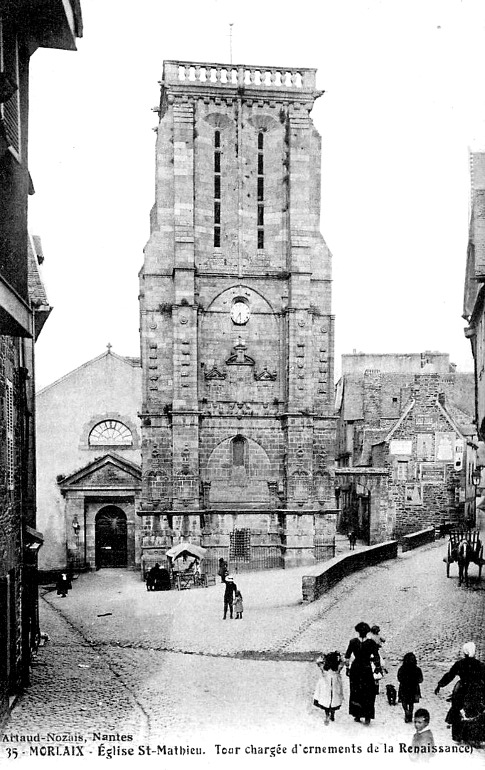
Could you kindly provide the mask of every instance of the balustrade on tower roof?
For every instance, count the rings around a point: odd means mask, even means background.
[[[316,96],[316,69],[308,68],[292,68],[284,67],[193,62],[168,60],[164,64],[162,85],[189,86],[216,88],[242,88],[250,90],[292,91],[307,96]]]

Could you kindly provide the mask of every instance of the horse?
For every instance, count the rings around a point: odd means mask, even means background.
[[[457,551],[457,557],[459,576],[459,582],[458,584],[460,587],[464,579],[465,584],[468,588],[468,572],[469,564],[472,559],[473,553],[473,549],[471,544],[468,540],[464,539],[458,544]]]

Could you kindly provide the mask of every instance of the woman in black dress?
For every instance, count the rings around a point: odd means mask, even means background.
[[[462,649],[463,655],[440,680],[435,690],[435,694],[438,694],[441,688],[445,687],[457,677],[459,681],[455,684],[451,697],[451,706],[444,720],[452,727],[452,739],[458,742],[463,741],[472,745],[478,745],[485,742],[485,664],[475,658],[476,649],[474,642],[467,642]]]
[[[375,707],[376,689],[374,675],[375,671],[380,671],[379,647],[373,639],[366,638],[370,631],[368,623],[360,622],[355,627],[358,636],[350,640],[345,656],[346,664],[349,669],[350,688],[349,713],[353,716],[355,721],[359,721],[363,718],[367,726],[375,716]]]

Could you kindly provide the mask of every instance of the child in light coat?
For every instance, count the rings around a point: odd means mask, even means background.
[[[242,619],[243,611],[243,600],[242,593],[237,589],[235,593],[234,609],[235,615],[235,619]]]
[[[327,654],[317,659],[317,664],[321,672],[321,677],[318,679],[314,695],[314,705],[325,711],[325,719],[324,724],[328,725],[330,721],[335,721],[335,712],[339,709],[343,702],[343,687],[341,675],[341,670],[344,665],[339,652],[335,651]]]

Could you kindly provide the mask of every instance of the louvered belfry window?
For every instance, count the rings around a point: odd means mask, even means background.
[[[221,134],[220,130],[216,130],[214,134],[214,224],[213,239],[214,247],[219,248],[221,245]]]
[[[0,18],[0,71],[8,87],[12,86],[14,89],[12,95],[2,103],[0,103],[0,117],[4,124],[6,135],[10,146],[20,158],[21,147],[20,126],[19,75],[18,44],[17,36],[13,28]]]
[[[258,135],[257,176],[257,249],[264,249],[264,172],[264,136],[263,132],[259,132]]]

